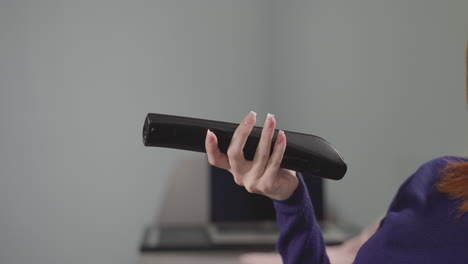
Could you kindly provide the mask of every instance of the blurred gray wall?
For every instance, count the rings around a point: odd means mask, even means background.
[[[14,1],[2,0],[0,6],[0,263],[10,264],[93,263],[136,263],[143,226],[158,218],[162,200],[167,194],[171,176],[185,176],[187,186],[194,186],[193,191],[182,194],[190,209],[178,218],[183,219],[197,210],[207,193],[196,189],[207,176],[205,154],[142,147],[141,130],[146,113],[155,112],[237,122],[251,109],[265,116],[269,33],[271,6],[268,0],[134,1],[91,0],[87,1],[46,0]]]
[[[399,1],[342,0],[312,1],[247,0],[141,1],[2,0],[0,7],[0,263],[16,264],[35,263],[136,263],[142,227],[155,220],[190,222],[206,222],[206,171],[204,154],[142,147],[141,126],[146,112],[156,112],[238,122],[250,110],[257,111],[260,126],[267,111],[276,114],[279,128],[321,135],[336,145],[349,163],[349,172],[342,182],[326,182],[333,215],[341,222],[363,226],[384,211],[399,184],[423,162],[439,155],[467,153],[466,135],[468,131],[464,84],[464,47],[466,39],[467,1]],[[188,209],[179,210],[185,202]]]
[[[274,102],[271,108],[285,118],[280,119],[281,125],[289,129],[321,135],[332,142],[342,153],[349,165],[349,171],[341,182],[327,181],[327,196],[331,212],[340,222],[360,226],[368,224],[376,217],[385,212],[399,185],[424,162],[442,155],[468,155],[468,119],[465,83],[465,51],[468,28],[468,1],[462,0],[437,1],[433,0],[399,0],[389,1],[359,0],[287,1],[275,0],[273,20],[273,48],[272,91]]]

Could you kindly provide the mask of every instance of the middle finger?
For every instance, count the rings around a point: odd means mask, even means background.
[[[260,172],[257,174],[261,175],[270,157],[271,149],[271,144],[273,136],[275,131],[276,121],[273,114],[268,114],[262,131],[261,136],[255,155],[253,162],[254,166]]]
[[[229,162],[231,165],[231,169],[235,172],[240,172],[245,166],[246,161],[244,156],[243,149],[247,140],[247,139],[251,132],[256,121],[256,112],[251,111],[244,119],[239,125],[234,133],[227,151],[227,154],[229,158]]]

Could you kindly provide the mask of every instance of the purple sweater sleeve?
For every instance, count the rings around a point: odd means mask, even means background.
[[[301,263],[314,264],[330,264],[327,254],[321,231],[315,217],[312,203],[303,179],[302,173],[296,172],[299,179],[299,185],[289,199],[283,201],[273,200],[276,211],[277,222],[280,229],[280,234],[277,245],[278,252],[280,253],[284,264],[297,264]]]

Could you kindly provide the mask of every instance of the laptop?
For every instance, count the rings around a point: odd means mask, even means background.
[[[244,187],[237,185],[234,181],[231,173],[223,169],[209,165],[210,177],[210,196],[210,222],[207,227],[208,235],[212,243],[217,244],[275,244],[278,238],[279,231],[276,221],[275,209],[270,198],[257,194],[252,194],[246,191]],[[315,214],[322,231],[326,244],[339,244],[345,241],[349,237],[348,234],[329,221],[325,220],[325,209],[323,179],[303,172],[305,182],[310,195],[311,200],[314,206]]]

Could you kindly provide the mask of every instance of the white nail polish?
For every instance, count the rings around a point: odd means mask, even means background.
[[[246,117],[244,121],[244,124],[249,125],[253,124],[254,122],[255,124],[255,119],[257,114],[253,111],[250,111],[248,115]]]

